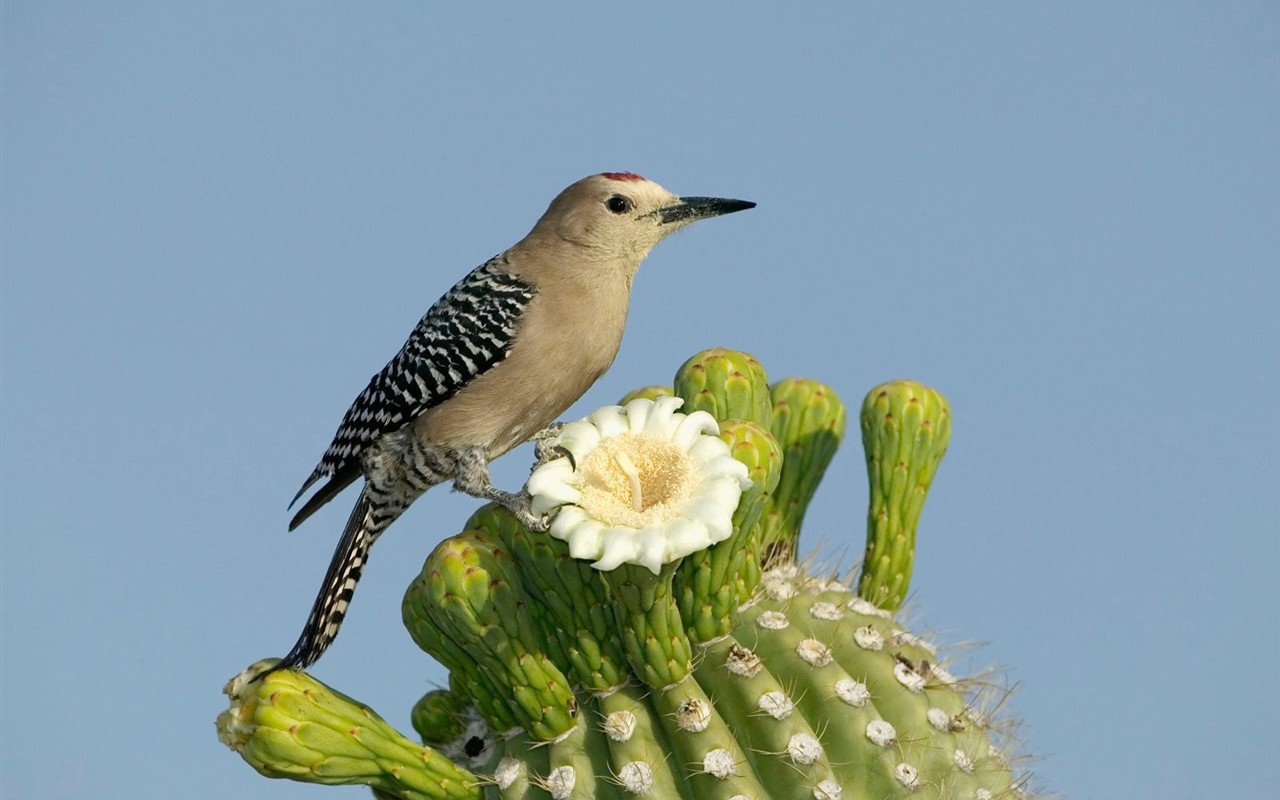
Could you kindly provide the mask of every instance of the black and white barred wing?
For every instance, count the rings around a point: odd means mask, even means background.
[[[349,408],[322,459],[295,496],[294,503],[314,484],[325,477],[332,479],[309,500],[289,524],[291,530],[359,476],[361,453],[380,436],[399,430],[428,409],[448,399],[474,379],[505,359],[513,343],[518,321],[535,293],[533,287],[503,270],[503,258],[497,256],[467,275],[428,310],[396,356],[376,375]]]

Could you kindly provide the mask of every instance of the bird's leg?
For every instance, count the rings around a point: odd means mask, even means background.
[[[521,524],[534,531],[545,531],[551,522],[548,518],[535,516],[531,510],[531,497],[524,491],[514,493],[503,491],[493,486],[488,466],[487,454],[484,448],[475,447],[462,450],[457,453],[454,475],[454,489],[478,498],[493,501],[507,508],[518,520]]]

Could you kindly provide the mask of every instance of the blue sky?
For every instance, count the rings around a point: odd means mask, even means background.
[[[1280,16],[1274,3],[888,5],[534,4],[441,9],[432,4],[10,2],[3,4],[0,254],[2,258],[0,794],[7,798],[138,797],[265,798],[367,797],[367,793],[264,781],[215,741],[221,683],[251,661],[288,650],[305,616],[352,498],[346,496],[290,535],[284,506],[326,445],[344,409],[433,301],[468,269],[520,238],[562,186],[598,170],[636,170],[678,192],[754,199],[756,210],[703,224],[659,246],[639,273],[627,335],[615,366],[571,413],[574,417],[669,375],[689,353],[716,344],[751,350],[773,374],[825,379],[854,407],[874,383],[906,375],[940,388],[953,403],[954,441],[923,517],[911,618],[946,642],[988,644],[958,651],[958,670],[1002,669],[1042,787],[1076,798],[1262,797],[1280,783],[1280,634]],[[409,706],[443,675],[399,626],[399,598],[432,544],[457,530],[475,502],[437,489],[380,540],[342,635],[314,672],[407,730]],[[849,565],[861,547],[866,487],[859,448],[851,441],[838,457],[807,518],[806,544]],[[518,486],[529,460],[524,449],[498,462],[497,483]]]

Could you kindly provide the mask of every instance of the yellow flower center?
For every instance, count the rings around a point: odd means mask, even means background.
[[[581,506],[589,516],[609,525],[622,525],[639,529],[674,517],[691,494],[696,482],[694,465],[683,450],[667,439],[642,434],[624,433],[606,439],[590,452],[579,469],[583,477]]]

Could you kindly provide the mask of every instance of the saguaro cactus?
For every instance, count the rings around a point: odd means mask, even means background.
[[[420,743],[399,734],[367,708],[297,671],[274,672],[256,680],[256,664],[227,686],[232,706],[217,720],[221,739],[264,775],[315,782],[369,784],[378,798],[678,798],[866,800],[905,797],[988,800],[1027,795],[1012,765],[992,743],[1000,736],[975,697],[982,685],[953,678],[930,643],[906,631],[893,614],[907,591],[921,506],[947,443],[950,422],[945,398],[907,380],[885,384],[870,392],[860,415],[871,491],[866,558],[857,589],[811,572],[793,558],[804,512],[844,432],[845,411],[834,391],[813,381],[787,380],[770,385],[760,364],[747,354],[712,349],[682,365],[670,389],[652,386],[561,430],[559,456],[536,467],[527,486],[537,512],[555,515],[549,532],[532,533],[501,508],[487,505],[433,551],[404,596],[404,621],[416,643],[450,669],[449,686],[427,693],[411,714]]]

